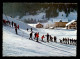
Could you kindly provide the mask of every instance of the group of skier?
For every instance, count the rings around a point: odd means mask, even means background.
[[[53,42],[53,37],[47,33],[47,35],[43,35],[41,36],[41,41],[44,42],[44,38],[45,38],[45,36],[47,37],[47,42],[48,42],[50,41]],[[36,42],[39,42],[39,32],[34,33],[34,39],[36,39]],[[32,38],[32,35],[33,35],[33,31],[31,30],[30,36],[29,39],[32,39],[33,40]],[[57,39],[56,36],[54,36],[54,42],[57,42]],[[28,29],[28,28],[27,28]],[[28,31],[28,30],[27,31]]]
[[[8,20],[4,20],[3,18],[3,24],[6,25],[10,25],[10,21]]]
[[[40,42],[38,40],[39,36],[39,32],[35,32],[37,33],[34,33],[34,37],[35,35],[34,39],[36,39],[36,42]],[[34,40],[32,38],[33,32],[31,27],[31,31],[29,39]],[[28,31],[28,30],[27,29],[27,31]]]
[[[63,40],[59,39],[60,41],[60,43],[67,44],[71,44],[69,45],[73,44],[76,45],[77,42],[78,41],[72,38],[73,39],[66,38],[61,39]],[[54,39],[54,42],[57,42],[57,37],[56,36],[52,37],[51,34],[50,36],[48,32],[47,35],[44,35],[41,36],[41,41],[44,42],[44,40],[45,36],[46,36],[47,40],[47,42],[51,41],[52,43]],[[34,39],[36,39],[36,42],[39,42],[39,32],[35,32],[37,33],[34,33]],[[33,40],[32,37],[33,31],[31,29],[30,38],[28,38]],[[27,29],[28,29],[28,28],[27,27]]]
[[[19,23],[18,25],[14,22],[13,21],[11,22],[8,20],[4,20],[3,18],[3,25],[7,25],[11,27],[14,27],[15,29],[16,34],[18,34],[17,31],[18,28],[19,30]],[[47,35],[44,35],[41,36],[41,41],[44,42],[44,40],[45,36],[46,36],[47,40],[47,42],[51,41],[52,43],[54,39],[54,42],[57,42],[57,37],[56,36],[52,37],[51,34],[50,36],[48,32]],[[63,40],[59,39],[60,41],[60,43],[67,44],[75,44],[76,46],[77,40],[76,40],[72,38],[73,39],[66,38],[61,39]],[[34,39],[36,39],[36,42],[39,42],[39,32],[35,32],[37,33],[34,33]],[[33,33],[32,28],[31,27],[31,31],[29,39],[34,40],[32,39]],[[27,32],[29,30],[27,27]]]
[[[73,39],[66,38],[61,39],[63,40],[59,39],[61,41],[59,42],[65,44],[69,44],[72,45],[70,44],[76,45],[77,41],[78,40],[71,38]]]
[[[18,25],[14,22],[13,21],[11,22],[8,20],[3,19],[3,25],[7,26],[5,25],[11,26],[9,27],[14,27],[15,29],[16,34],[18,34],[17,31],[18,28],[19,30],[19,23]],[[15,26],[13,26],[13,25],[14,25]]]

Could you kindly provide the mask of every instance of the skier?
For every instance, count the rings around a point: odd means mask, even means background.
[[[35,42],[39,42],[38,41],[39,34],[37,32],[36,35],[37,41]]]
[[[41,37],[43,43],[43,38],[45,38],[44,35]]]
[[[12,26],[13,28],[13,23],[14,23],[12,20]]]
[[[53,42],[52,38],[53,40],[53,38],[50,34],[50,41]]]
[[[63,37],[63,42],[64,44],[64,40],[65,40]]]
[[[15,31],[17,35],[17,26],[15,26]]]
[[[65,44],[67,44],[67,39],[65,37]]]
[[[36,37],[36,33],[38,32],[34,33],[34,37],[35,35],[34,40]]]
[[[28,39],[32,39],[32,31],[30,34],[30,38]]]
[[[14,28],[16,25],[16,23],[14,23]]]
[[[72,41],[70,38],[70,45]]]
[[[61,44],[62,42],[61,38],[60,40],[59,38],[60,42]]]
[[[57,39],[55,35],[54,37],[54,42],[58,42],[55,40]]]
[[[6,25],[6,20],[3,19],[3,24]]]
[[[48,34],[44,36],[47,36],[47,42],[49,42],[49,34],[47,33]]]
[[[69,38],[67,40],[69,45]]]
[[[32,32],[32,27],[31,30]]]
[[[72,39],[72,45],[73,43],[73,37]]]
[[[28,32],[28,27],[27,30]]]
[[[19,28],[19,23],[18,25],[18,30]]]
[[[65,37],[64,39],[64,45],[65,43]]]

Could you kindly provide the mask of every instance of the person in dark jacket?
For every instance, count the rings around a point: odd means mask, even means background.
[[[66,44],[66,38],[64,38],[64,44]]]
[[[72,39],[72,45],[73,43],[73,37]]]
[[[17,26],[15,26],[15,31],[17,35]]]
[[[32,39],[32,31],[30,34],[30,38],[28,39]]]
[[[60,40],[59,38],[60,42],[61,44],[62,42],[61,38]]]
[[[67,38],[65,38],[65,44],[67,44]]]
[[[31,30],[32,32],[32,27]]]
[[[69,45],[69,38],[67,40]]]
[[[38,32],[34,33],[34,37],[35,35],[34,40],[36,37],[36,33]]]
[[[63,37],[63,44],[65,40]]]
[[[77,39],[75,39],[75,45],[77,45]]]
[[[58,42],[55,40],[57,40],[56,36],[54,36],[54,42]]]
[[[50,34],[50,41],[53,42],[53,38]]]
[[[47,36],[47,42],[49,42],[49,34],[47,33],[48,34],[44,36]]]
[[[13,28],[13,23],[14,23],[12,20],[12,26]]]

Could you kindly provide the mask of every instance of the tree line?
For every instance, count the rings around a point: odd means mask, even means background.
[[[3,3],[3,13],[9,15],[10,16],[14,16],[15,17],[17,15],[22,16],[20,17],[24,16],[28,11],[30,15],[36,15],[37,14],[36,10],[37,12],[39,10],[43,12],[45,9],[46,17],[46,18],[55,17],[59,16],[58,15],[58,14],[57,10],[62,11],[63,11],[67,14],[66,17],[67,17],[69,13],[74,11],[75,9],[77,12],[78,7],[77,4],[64,4],[66,3],[61,4],[57,3],[58,4],[52,3]],[[43,10],[40,9],[43,8]]]

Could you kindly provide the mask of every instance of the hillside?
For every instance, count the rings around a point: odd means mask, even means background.
[[[63,44],[59,43],[59,38],[60,39],[62,39],[64,37],[75,38],[76,40],[76,32],[78,31],[74,30],[72,30],[60,29],[62,28],[58,29],[51,30],[47,29],[38,29],[24,23],[17,20],[13,19],[13,21],[20,25],[20,30],[18,30],[18,35],[16,35],[15,30],[14,28],[8,26],[4,26],[3,24],[3,56],[76,56],[76,46],[75,45],[71,45]],[[33,28],[33,32],[40,32],[39,33],[39,41],[42,43],[40,43],[34,42],[37,40],[32,41],[34,40],[29,40],[30,29],[29,31],[26,31],[26,27],[30,27],[28,28],[32,27]],[[50,43],[46,42],[46,36],[44,40],[46,43],[40,41],[41,40],[41,36],[44,34],[45,35],[48,33],[53,36],[57,36],[57,41],[58,43],[52,42],[48,42]],[[12,21],[12,18],[11,18],[8,20]],[[34,37],[34,33],[33,34],[33,39]]]

